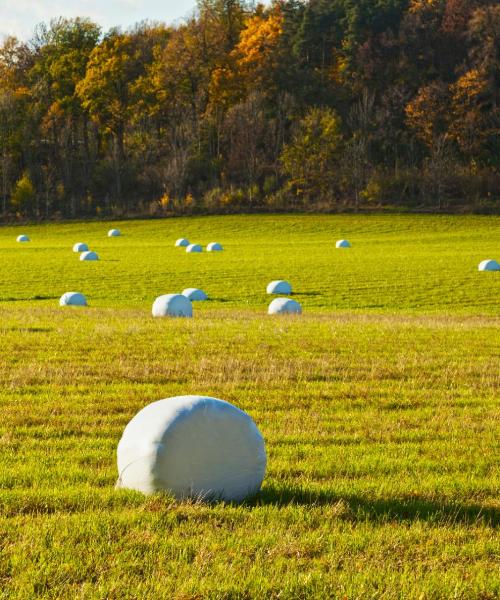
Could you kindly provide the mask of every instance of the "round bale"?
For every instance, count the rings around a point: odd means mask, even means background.
[[[302,310],[301,305],[296,301],[291,299],[285,298],[275,298],[270,304],[268,308],[268,314],[279,314],[290,313],[301,314]]]
[[[342,240],[338,240],[336,243],[336,248],[349,248],[351,247],[351,243],[347,240],[343,239]]]
[[[99,260],[99,257],[96,252],[90,251],[86,251],[80,254],[80,261],[95,261]]]
[[[163,317],[167,316],[176,317],[192,317],[193,314],[191,301],[182,294],[168,294],[157,297],[154,302],[152,308],[152,315],[155,317]]]
[[[292,287],[290,283],[284,280],[276,280],[270,282],[267,286],[266,290],[268,294],[292,294]]]
[[[175,245],[177,247],[186,247],[190,244],[188,239],[184,238],[180,238],[176,240]]]
[[[86,297],[82,294],[78,292],[65,292],[61,297],[59,301],[59,306],[87,306],[87,302]]]
[[[500,265],[496,260],[490,259],[486,259],[481,262],[478,267],[479,272],[480,271],[500,271]]]
[[[207,245],[207,251],[211,252],[214,251],[223,251],[223,248],[221,244],[217,242],[212,242]]]
[[[182,295],[189,299],[191,301],[203,301],[208,300],[208,296],[203,290],[195,288],[187,288],[183,290]]]
[[[186,252],[189,253],[201,253],[202,251],[202,249],[201,245],[197,244],[189,244],[186,248]]]
[[[73,252],[78,253],[85,252],[89,250],[89,248],[87,244],[85,243],[75,243],[73,247]]]
[[[118,478],[117,487],[136,490],[148,494],[161,491],[171,493],[178,499],[190,498],[211,500],[240,501],[257,493],[260,489],[265,473],[267,459],[263,437],[250,416],[230,403],[211,397],[188,395],[163,399],[148,405],[136,414],[125,428],[117,449]]]
[[[18,236],[17,235],[16,241],[19,242],[29,242],[30,240],[30,239],[27,235],[23,234],[22,234]]]
[[[121,231],[118,229],[110,229],[108,232],[108,237],[117,237],[121,235]]]

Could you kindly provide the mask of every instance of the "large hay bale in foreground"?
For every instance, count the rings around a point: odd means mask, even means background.
[[[264,479],[266,464],[266,452],[263,438],[254,422],[248,414],[229,403],[215,398],[199,396],[179,396],[160,400],[148,405],[135,415],[125,428],[117,449],[117,458],[119,477],[116,487],[132,489],[148,494],[159,491],[171,492],[177,499],[190,498],[219,499],[227,501],[239,501],[258,492]]]
[[[186,252],[189,253],[201,253],[202,251],[202,249],[201,245],[197,244],[191,244],[186,247]]]
[[[59,301],[59,306],[87,306],[87,302],[86,297],[82,294],[78,292],[65,292],[61,297]]]
[[[343,239],[342,240],[338,240],[336,243],[336,248],[349,248],[351,247],[351,243],[347,240]]]
[[[270,282],[267,286],[266,290],[268,294],[292,294],[292,287],[290,283],[284,280],[276,280]]]
[[[479,272],[480,271],[500,271],[500,265],[496,260],[490,259],[486,259],[481,262],[478,267]]]
[[[176,240],[175,245],[177,247],[185,247],[189,246],[190,243],[188,239],[184,238],[180,238]]]
[[[89,250],[89,248],[87,244],[85,243],[75,243],[73,247],[73,252],[78,253],[85,252]]]
[[[22,234],[18,236],[17,235],[16,241],[19,242],[27,242],[31,241],[29,237],[27,235],[23,234]]]
[[[114,228],[109,230],[107,235],[109,236],[107,237],[117,237],[121,235],[121,231],[118,229]]]
[[[301,314],[302,310],[301,305],[296,301],[291,299],[285,298],[275,298],[270,304],[268,308],[268,314],[282,314],[287,313],[294,314]]]
[[[223,251],[223,248],[221,244],[217,242],[212,242],[207,245],[207,251],[211,252],[214,251]]]
[[[195,288],[187,288],[183,290],[182,295],[189,299],[191,301],[203,301],[208,300],[208,296],[203,290]]]
[[[155,317],[163,317],[167,316],[176,317],[192,317],[193,314],[191,301],[182,294],[168,294],[157,297],[154,302],[152,308],[152,315]]]
[[[79,260],[82,261],[95,261],[99,260],[99,257],[96,252],[91,251],[87,251],[82,253],[81,252]]]

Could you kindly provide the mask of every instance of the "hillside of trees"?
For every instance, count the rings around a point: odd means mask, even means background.
[[[88,19],[60,19],[38,26],[28,43],[9,37],[0,44],[0,211],[5,219],[30,219],[270,210],[353,210],[383,207],[417,210],[469,210],[500,212],[500,3],[496,0],[277,0],[265,6],[238,0],[199,0],[197,10],[177,26],[144,21],[126,32],[116,29],[105,32]]]

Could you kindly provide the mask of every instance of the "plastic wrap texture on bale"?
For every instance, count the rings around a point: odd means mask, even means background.
[[[30,239],[27,235],[23,234],[20,234],[16,239],[17,242],[29,242],[30,240]]]
[[[273,314],[290,313],[301,314],[302,310],[301,305],[296,301],[291,299],[285,298],[275,298],[270,304],[268,310],[268,314]]]
[[[500,271],[500,264],[495,260],[491,259],[482,260],[478,267],[479,272],[480,271]]]
[[[59,301],[60,306],[67,306],[71,305],[76,306],[87,306],[87,302],[85,296],[78,292],[65,292],[61,297]]]
[[[351,247],[351,243],[347,240],[338,240],[336,243],[336,248],[349,248]]]
[[[85,243],[75,243],[73,247],[73,252],[78,253],[89,251],[89,248],[87,244]]]
[[[175,245],[177,247],[185,247],[189,246],[189,240],[185,238],[180,238],[176,240]]]
[[[286,281],[282,280],[277,280],[269,283],[266,290],[268,294],[292,294],[292,287],[290,283]]]
[[[202,252],[202,249],[201,245],[197,244],[189,244],[186,248],[186,252],[189,253],[198,253]]]
[[[208,299],[207,295],[203,290],[195,288],[187,288],[183,290],[182,295],[183,295],[187,298],[192,301],[204,301]]]
[[[132,489],[148,494],[160,491],[170,492],[178,499],[189,497],[230,501],[239,501],[258,492],[264,478],[266,466],[266,453],[263,437],[254,422],[248,414],[229,403],[218,399],[201,396],[180,396],[161,400],[148,405],[135,415],[125,428],[117,449],[117,457],[119,477],[117,487]]]
[[[221,244],[217,242],[212,242],[207,245],[207,251],[223,251],[223,248]]]
[[[191,301],[182,294],[168,294],[157,297],[155,300],[152,307],[152,315],[155,317],[163,317],[167,316],[178,317],[192,317],[193,314]]]
[[[83,261],[95,261],[99,260],[99,256],[95,252],[91,251],[87,251],[80,254],[80,260]]]

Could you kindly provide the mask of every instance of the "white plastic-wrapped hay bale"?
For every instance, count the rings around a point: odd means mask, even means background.
[[[89,251],[89,248],[87,244],[85,243],[75,243],[73,247],[73,252],[78,253]]]
[[[197,244],[189,244],[186,248],[186,252],[189,253],[201,253],[202,251],[202,249],[201,245]]]
[[[87,302],[86,297],[82,294],[78,292],[65,292],[61,297],[59,301],[59,306],[87,306]]]
[[[119,229],[113,228],[108,231],[108,237],[118,237],[121,235],[121,231]]]
[[[97,253],[92,251],[86,251],[82,253],[81,252],[79,260],[82,261],[95,261],[99,260],[99,257]]]
[[[176,317],[192,317],[193,314],[191,301],[185,296],[181,294],[168,294],[157,297],[154,302],[152,308],[152,315],[155,317],[163,317],[167,316]]]
[[[292,294],[292,287],[290,283],[284,280],[276,280],[270,282],[267,286],[266,290],[268,294]]]
[[[189,299],[191,301],[203,301],[208,300],[208,296],[203,290],[195,288],[187,288],[183,290],[182,295]]]
[[[207,251],[211,252],[215,251],[215,252],[219,251],[223,251],[223,248],[221,244],[217,242],[212,242],[207,245]]]
[[[482,260],[478,267],[479,272],[480,271],[500,271],[500,264],[495,260],[491,259]]]
[[[118,477],[117,487],[137,490],[146,494],[162,491],[172,493],[177,499],[190,498],[218,499],[226,501],[239,501],[259,491],[265,474],[266,464],[266,453],[263,437],[250,416],[230,403],[211,397],[189,395],[163,399],[148,405],[135,415],[125,428],[117,449]]]
[[[347,240],[343,239],[342,240],[338,240],[336,243],[336,248],[349,248],[351,247],[351,243]]]
[[[275,298],[270,304],[268,308],[268,314],[277,314],[290,313],[301,314],[302,310],[301,305],[296,301],[291,299],[285,298]]]
[[[27,235],[23,234],[22,234],[18,236],[17,235],[16,241],[19,242],[29,242],[30,240],[30,239]]]
[[[176,240],[175,245],[177,247],[185,247],[189,246],[190,243],[188,239],[184,238],[180,238]]]

